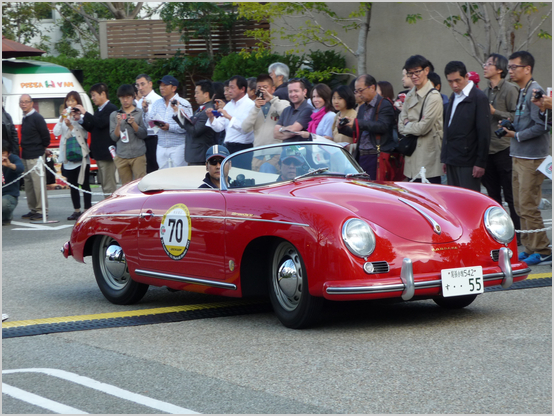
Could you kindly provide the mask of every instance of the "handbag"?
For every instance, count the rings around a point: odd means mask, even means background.
[[[77,139],[74,135],[67,140],[66,145],[66,160],[72,162],[78,162],[82,160],[83,156],[81,147],[77,140]]]
[[[417,146],[418,136],[412,134],[404,135],[399,135],[399,141],[396,147],[397,152],[402,154],[406,156],[411,156],[414,152]],[[421,109],[419,119],[418,121],[421,121],[424,108],[427,97],[436,88],[431,88],[428,92],[424,98]]]
[[[377,151],[377,158],[376,181],[402,181],[405,177],[403,173],[404,167],[404,155],[397,152],[382,152],[380,149],[381,134],[376,135]],[[375,120],[378,120],[380,106],[382,101],[382,99],[376,110],[376,116]]]

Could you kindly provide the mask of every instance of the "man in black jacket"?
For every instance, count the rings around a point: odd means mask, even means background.
[[[215,144],[215,138],[216,134],[214,130],[206,126],[206,122],[208,118],[206,111],[207,108],[214,108],[213,98],[214,90],[212,82],[208,80],[200,80],[195,87],[195,99],[199,107],[190,119],[185,117],[182,112],[178,115],[174,115],[173,118],[187,133],[185,137],[185,160],[189,166],[196,165],[205,165],[205,156],[208,149]],[[177,106],[172,106],[175,110]]]
[[[355,94],[362,98],[363,102],[358,111],[358,115],[356,119],[345,117],[349,122],[343,128],[339,128],[339,133],[357,138],[357,146],[354,155],[355,159],[369,176],[374,180],[377,178],[377,161],[379,152],[393,152],[395,145],[393,138],[393,128],[395,124],[395,116],[393,106],[388,100],[384,100],[376,91],[377,82],[373,76],[365,74],[357,78],[355,84]]]
[[[102,185],[103,194],[109,194],[104,196],[106,198],[116,190],[116,179],[115,177],[116,167],[108,147],[114,144],[110,136],[110,114],[119,108],[108,100],[108,86],[103,83],[93,84],[89,91],[93,103],[98,107],[98,111],[93,115],[89,113],[80,105],[75,106],[84,116],[80,121],[84,129],[91,133],[91,137],[90,156],[95,159],[98,167],[98,178]]]
[[[441,156],[441,162],[445,164],[444,171],[447,175],[448,185],[463,187],[480,192],[480,179],[484,174],[489,151],[491,130],[490,125],[490,106],[487,96],[470,81],[465,65],[458,61],[450,61],[445,68],[445,74],[450,86],[454,92],[450,98],[444,121],[444,132]]]
[[[44,158],[46,149],[50,143],[50,133],[44,119],[33,107],[33,99],[27,94],[23,94],[20,98],[19,105],[23,112],[23,118],[21,128],[21,138],[22,160],[24,166],[25,172],[29,172],[37,165],[39,156]],[[27,201],[30,212],[21,217],[33,220],[43,220],[43,209],[47,215],[48,209],[48,202],[45,194],[45,205],[43,208],[41,195],[42,189],[46,189],[45,175],[42,180],[44,187],[41,186],[41,179],[39,174],[36,170],[24,177],[24,184]]]

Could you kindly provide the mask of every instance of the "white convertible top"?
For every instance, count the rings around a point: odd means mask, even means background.
[[[203,182],[203,180],[207,171],[205,166],[186,166],[182,167],[177,167],[158,170],[144,176],[138,184],[138,189],[143,192],[166,190],[184,190],[197,189]]]

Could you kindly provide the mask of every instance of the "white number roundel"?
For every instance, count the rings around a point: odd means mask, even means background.
[[[160,227],[160,237],[162,246],[169,257],[174,260],[181,260],[186,254],[189,247],[191,236],[191,221],[189,212],[187,206],[183,204],[176,204],[169,209],[163,216]]]

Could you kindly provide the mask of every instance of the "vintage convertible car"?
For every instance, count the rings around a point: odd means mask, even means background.
[[[464,308],[489,286],[501,285],[505,288],[527,277],[530,269],[518,259],[513,223],[503,208],[486,196],[476,192],[455,187],[404,182],[374,182],[367,176],[344,148],[330,142],[299,142],[267,146],[235,153],[224,160],[221,169],[220,189],[198,189],[206,172],[206,167],[179,167],[156,171],[123,187],[85,212],[76,223],[70,239],[62,249],[63,255],[84,263],[85,256],[92,256],[93,269],[99,288],[108,300],[116,304],[130,304],[141,300],[150,285],[234,297],[269,295],[275,313],[285,326],[298,329],[313,324],[319,316],[324,299],[339,301],[394,298],[400,301],[431,299],[444,308]],[[263,162],[258,172],[251,169],[253,157]]]

